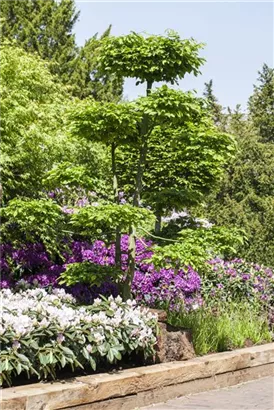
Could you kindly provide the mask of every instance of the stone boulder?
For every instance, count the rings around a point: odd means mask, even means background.
[[[159,332],[157,344],[156,348],[156,352],[155,363],[164,363],[174,361],[181,361],[191,359],[195,357],[195,353],[192,341],[192,334],[190,329],[186,329],[175,327],[167,323],[167,314],[164,310],[150,309],[150,311],[158,315],[158,320]]]

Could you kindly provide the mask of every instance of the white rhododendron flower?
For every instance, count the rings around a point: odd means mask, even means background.
[[[134,301],[123,302],[121,298],[96,299],[93,305],[85,306],[78,306],[74,298],[62,289],[56,289],[49,294],[43,289],[36,288],[13,293],[10,289],[4,289],[0,291],[1,302],[0,307],[1,320],[0,329],[0,342],[2,346],[1,355],[5,356],[17,352],[25,359],[24,366],[29,366],[29,370],[36,366],[35,372],[42,374],[44,363],[37,360],[37,352],[46,350],[51,353],[47,357],[53,359],[52,366],[62,368],[65,363],[74,361],[74,368],[79,364],[83,367],[92,365],[94,370],[101,357],[110,361],[121,360],[123,354],[139,349],[143,350],[145,355],[153,355],[156,342],[156,330],[157,316],[145,309],[138,307]],[[58,358],[65,354],[69,354],[69,358],[56,359],[53,353],[54,349],[61,349],[59,353]],[[7,369],[1,373],[5,376],[12,372]],[[43,353],[39,353],[38,358],[42,356],[43,361]],[[19,368],[16,363],[13,369]],[[111,348],[115,353],[115,358]]]

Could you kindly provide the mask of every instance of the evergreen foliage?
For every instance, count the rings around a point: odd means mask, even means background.
[[[228,168],[223,180],[220,184],[217,194],[211,196],[208,201],[207,215],[218,225],[232,226],[244,229],[247,237],[247,241],[241,248],[239,255],[251,261],[256,260],[256,262],[265,264],[270,266],[274,266],[274,144],[269,142],[263,142],[261,138],[257,135],[252,123],[246,120],[244,115],[239,110],[238,106],[236,111],[229,114],[229,126],[232,133],[236,136],[238,144],[238,153],[234,161],[231,162]]]
[[[30,53],[37,53],[40,57],[48,62],[48,66],[51,73],[58,76],[62,83],[68,86],[71,94],[82,99],[90,95],[97,100],[112,101],[121,99],[123,86],[122,80],[114,74],[110,75],[99,73],[97,59],[101,40],[109,36],[111,28],[110,25],[99,39],[97,34],[87,41],[83,47],[77,47],[73,30],[80,13],[76,10],[75,0],[11,0],[2,0],[0,5],[2,21],[1,34],[2,40],[7,40]]]
[[[274,69],[264,64],[261,72],[259,72],[259,76],[257,80],[258,84],[254,86],[254,91],[252,95],[249,100],[249,107],[250,117],[258,131],[259,134],[265,142],[270,142],[274,143]]]
[[[70,86],[72,89],[73,94],[81,99],[92,96],[96,101],[117,102],[122,98],[123,88],[123,79],[114,73],[112,74],[104,73],[98,69],[98,64],[97,60],[100,53],[100,47],[102,40],[110,35],[111,29],[111,24],[108,29],[98,38],[98,33],[88,40],[87,40],[84,46],[80,48],[75,63],[75,67],[70,80]]]
[[[223,122],[224,118],[224,114],[222,113],[223,109],[223,107],[219,104],[218,100],[214,94],[213,91],[213,81],[212,79],[208,82],[210,83],[205,83],[205,89],[203,94],[207,101],[208,106],[212,116],[214,122],[217,126],[221,126]]]
[[[2,30],[2,38],[13,41],[19,46],[31,53],[36,52],[41,58],[50,62],[50,68],[51,72],[58,75],[64,83],[68,83],[74,68],[74,63],[77,53],[77,49],[75,41],[75,35],[72,31],[79,14],[76,9],[74,0],[63,0],[59,1],[51,0],[12,0],[3,0],[1,3],[1,14],[3,19]]]

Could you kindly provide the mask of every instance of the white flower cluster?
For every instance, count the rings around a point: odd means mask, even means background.
[[[33,289],[14,293],[8,289],[4,289],[0,291],[1,299],[1,314],[2,322],[0,326],[0,336],[8,333],[13,335],[13,339],[18,340],[23,337],[34,335],[36,330],[54,328],[57,342],[62,343],[65,339],[63,335],[66,331],[72,330],[81,336],[83,327],[89,328],[94,343],[98,345],[102,344],[105,340],[107,335],[111,335],[120,329],[127,331],[128,335],[135,344],[135,348],[141,347],[152,346],[156,343],[156,339],[151,327],[151,323],[156,323],[156,317],[149,311],[136,306],[134,301],[130,301],[123,303],[120,297],[114,298],[110,297],[107,302],[100,299],[95,300],[94,305],[88,306],[77,306],[73,297],[62,290],[54,290],[50,295],[44,289]]]
[[[170,216],[166,217],[163,218],[163,222],[169,223],[171,221],[175,221],[180,218],[190,218],[190,217],[189,213],[185,211],[179,212],[177,212],[173,211],[173,212]],[[214,225],[207,220],[208,219],[198,218],[193,218],[194,222],[198,225],[197,226],[203,227],[208,229],[212,227]],[[185,225],[186,228],[188,226],[188,222],[186,220]]]

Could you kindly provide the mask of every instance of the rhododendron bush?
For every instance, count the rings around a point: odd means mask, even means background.
[[[138,239],[136,245],[136,268],[132,288],[133,295],[137,302],[153,307],[162,307],[176,310],[182,307],[188,310],[202,306],[204,302],[214,304],[246,299],[251,303],[269,308],[274,305],[274,280],[273,271],[269,268],[246,262],[240,259],[225,261],[219,258],[209,261],[207,271],[200,275],[190,266],[181,269],[177,272],[170,268],[156,269],[149,260],[153,254],[153,242],[143,239]],[[53,288],[63,288],[81,303],[90,304],[98,295],[112,296],[118,296],[118,286],[110,276],[100,284],[91,286],[90,282],[80,281],[69,286],[61,285],[60,277],[72,264],[90,263],[94,268],[94,272],[98,271],[97,267],[115,268],[115,245],[107,246],[105,242],[98,240],[92,243],[81,241],[71,242],[70,249],[63,255],[65,260],[53,261],[45,251],[41,244],[30,244],[16,250],[8,245],[2,245],[1,269],[2,273],[1,288],[7,288],[24,289],[32,287]],[[122,258],[122,272],[126,271],[128,259],[128,236],[124,235],[121,240]]]
[[[229,261],[225,261],[219,258],[208,261],[211,268],[203,280],[203,293],[208,303],[215,300],[218,300],[222,302],[228,302],[248,300],[249,304],[257,305],[274,306],[274,275],[272,269],[253,263],[248,263],[241,259],[234,259]]]
[[[132,301],[122,302],[121,298],[96,299],[92,305],[86,306],[77,306],[75,299],[62,289],[54,289],[51,294],[42,289],[31,289],[14,293],[9,289],[1,290],[2,321],[0,329],[1,353],[1,381],[9,384],[21,374],[34,375],[39,378],[55,378],[57,370],[70,366],[72,371],[76,368],[95,370],[98,364],[107,363],[112,363],[122,360],[123,355],[141,351],[146,357],[153,356],[156,339],[156,316],[147,310],[136,306],[136,302]]]
[[[76,263],[90,262],[94,267],[95,272],[97,266],[115,266],[115,245],[107,246],[102,240],[92,243],[77,241],[72,242],[70,249],[64,256],[65,261],[57,263],[52,261],[41,244],[30,244],[17,250],[7,245],[2,245],[2,255],[1,264],[3,273],[1,282],[2,288],[24,289],[37,286],[47,288],[52,287],[56,288],[63,287],[76,298],[79,303],[91,303],[97,297],[102,294],[106,296],[110,295],[118,296],[118,286],[110,277],[99,285],[90,286],[89,282],[82,282],[69,286],[61,285],[59,277],[66,273],[66,269]],[[152,242],[140,238],[136,243],[136,269],[132,286],[132,292],[137,301],[152,307],[162,307],[171,303],[171,307],[179,307],[178,302],[189,308],[193,305],[201,304],[200,291],[201,280],[198,274],[190,267],[179,270],[178,274],[171,269],[156,270],[152,264],[148,262],[153,253],[152,248]],[[128,236],[124,235],[121,240],[122,260],[122,272],[126,272],[128,259]]]

